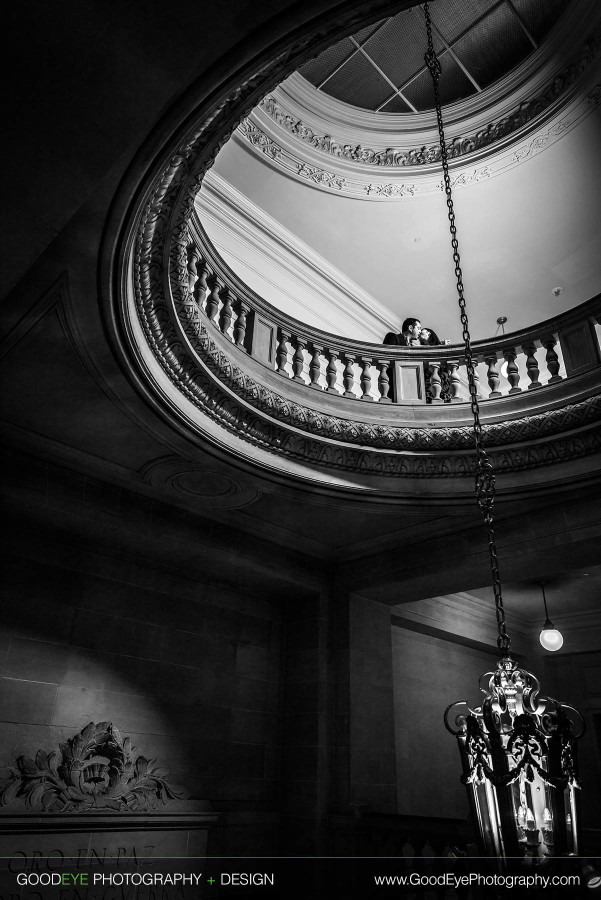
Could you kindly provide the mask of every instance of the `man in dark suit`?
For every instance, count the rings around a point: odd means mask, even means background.
[[[383,342],[384,345],[410,346],[420,346],[419,336],[422,328],[420,320],[413,318],[406,318],[402,324],[402,331],[398,334],[391,332],[387,333]]]

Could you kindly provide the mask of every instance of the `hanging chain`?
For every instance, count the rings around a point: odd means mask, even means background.
[[[460,258],[449,168],[438,83],[441,72],[441,65],[433,46],[431,19],[427,0],[424,1],[424,8],[428,47],[424,59],[432,78],[439,136],[441,160],[449,221],[459,307],[463,332],[463,337],[476,451],[475,491],[477,501],[487,527],[498,633],[497,645],[503,654],[508,654],[511,642],[506,629],[494,529],[493,514],[495,495],[495,477],[493,467],[485,452],[478,400],[474,365]]]

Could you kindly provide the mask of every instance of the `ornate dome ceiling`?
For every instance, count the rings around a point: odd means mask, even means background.
[[[435,113],[430,109],[395,114],[350,104],[325,91],[363,52],[340,54],[354,39],[366,52],[386,37],[397,75],[385,67],[384,51],[373,60],[400,89],[422,66],[426,40],[422,9],[416,5],[363,28],[318,54],[273,88],[245,118],[222,149],[197,198],[198,211],[209,236],[231,267],[258,293],[289,314],[335,333],[376,342],[416,310],[448,339],[459,339],[457,312],[449,302],[453,280]],[[599,79],[601,60],[601,4],[596,0],[578,0],[460,3],[433,0],[431,7],[440,35],[438,47],[443,62],[456,57],[466,35],[480,46],[481,59],[469,71],[480,90],[444,106],[443,113],[452,184],[461,213],[461,240],[470,270],[470,295],[479,299],[472,312],[473,335],[491,337],[500,313],[509,318],[509,330],[526,327],[589,299],[600,290],[598,195],[601,177],[597,161],[600,130]],[[320,68],[333,74],[319,89],[306,76]],[[516,27],[494,30],[502,11]],[[517,45],[527,54],[520,62]]]
[[[337,43],[301,68],[299,73],[318,90],[339,101],[368,111],[399,114],[414,114],[432,109],[433,103],[431,80],[424,64],[425,30],[423,10],[423,6],[411,8],[369,26]],[[536,50],[567,7],[571,0],[476,0],[467,4],[461,0],[438,1],[431,6],[435,50],[441,62],[442,74],[440,85],[442,102],[446,105],[479,93],[506,75]]]
[[[343,39],[314,58],[270,92],[240,125],[239,133],[267,163],[320,189],[365,200],[401,200],[440,190],[440,157],[431,79],[423,61],[426,44],[423,8],[415,5]],[[516,150],[516,142],[551,126],[546,142],[553,141],[592,110],[587,91],[595,86],[596,64],[601,49],[601,22],[598,4],[592,0],[515,0],[480,0],[471,4],[434,2],[431,8],[442,74],[438,84],[443,104],[448,154],[453,170],[467,164],[469,171],[458,173],[459,184],[470,183],[512,166],[530,154],[527,148]],[[589,88],[583,88],[583,76],[589,78]],[[563,121],[571,104],[569,124]]]

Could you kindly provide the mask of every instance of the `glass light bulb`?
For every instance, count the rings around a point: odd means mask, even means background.
[[[553,651],[559,650],[563,644],[563,637],[560,631],[553,627],[544,627],[540,634],[540,643],[546,650]]]

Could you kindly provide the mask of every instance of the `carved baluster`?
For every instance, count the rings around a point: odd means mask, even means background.
[[[478,371],[478,361],[475,357],[473,360],[473,373],[474,383],[476,394],[476,398],[480,400],[482,397],[479,387],[480,383],[480,377]],[[471,403],[471,395],[469,392],[469,380],[466,366],[466,380],[468,380],[468,392],[469,400]]]
[[[526,355],[526,362],[527,372],[531,382],[528,386],[528,390],[536,389],[542,386],[539,380],[540,371],[535,354],[536,347],[534,341],[531,341],[523,345],[523,350]]]
[[[199,274],[198,275],[198,280],[196,284],[196,297],[198,303],[202,308],[209,291],[207,280],[210,274],[206,261],[202,260]]]
[[[234,327],[234,342],[236,346],[245,351],[244,343],[246,335],[247,320],[247,316],[250,311],[250,307],[243,301],[239,301],[238,306],[237,316]]]
[[[372,358],[361,357],[361,374],[360,379],[362,394],[361,399],[363,400],[372,401],[373,399],[370,392],[371,388],[371,381],[372,383],[370,368],[372,364]]]
[[[222,296],[224,301],[220,319],[220,325],[222,333],[229,338],[229,330],[233,315],[232,304],[234,299],[229,288],[225,287]]]
[[[552,335],[548,335],[542,338],[542,345],[547,349],[546,360],[547,368],[551,376],[547,384],[551,384],[556,383],[562,380],[562,376],[558,374],[560,366],[558,355],[554,349],[557,342],[556,338]]]
[[[459,393],[460,393],[461,381],[458,373],[459,365],[459,360],[447,360],[447,366],[449,371],[450,393],[450,398],[451,402],[462,402]]]
[[[286,366],[288,359],[288,352],[287,341],[289,341],[291,337],[291,333],[281,329],[280,332],[279,342],[276,351],[276,360],[278,373],[288,378],[290,373],[286,370]]]
[[[430,388],[432,395],[431,403],[442,403],[443,401],[440,396],[442,387],[441,379],[439,373],[441,362],[439,361],[431,361],[428,363],[430,372]]]
[[[390,360],[379,359],[376,361],[379,372],[378,379],[378,388],[380,393],[379,402],[386,403],[393,402],[389,396],[390,386],[389,372]]]
[[[338,350],[328,349],[327,352],[328,358],[328,362],[326,370],[327,386],[326,391],[329,392],[340,393],[336,387],[337,376],[338,374],[336,365],[336,361],[338,357]]]
[[[304,365],[304,358],[303,351],[307,343],[306,339],[296,336],[295,337],[295,341],[296,347],[292,362],[293,370],[293,381],[305,384],[305,380],[302,376]]]
[[[518,385],[520,378],[518,366],[515,361],[516,357],[516,352],[514,347],[508,347],[503,350],[505,360],[507,364],[507,378],[510,385],[509,393],[510,395],[522,392]]]
[[[189,291],[194,297],[194,291],[197,279],[198,279],[197,264],[200,259],[200,251],[196,246],[192,245],[188,251],[188,271]]]
[[[497,398],[502,396],[502,393],[498,390],[500,382],[499,374],[497,370],[497,359],[496,354],[485,358],[485,361],[488,365],[488,373],[487,371],[488,382],[490,389],[489,399]]]
[[[480,376],[477,367],[477,361],[475,361],[474,368],[474,373],[473,375],[476,392],[476,399],[482,399],[482,395],[480,391]]]
[[[311,345],[312,351],[312,355],[309,367],[310,383],[310,387],[318,390],[322,390],[319,380],[321,373],[321,355],[324,348],[312,342]]]
[[[207,300],[206,314],[210,321],[217,326],[216,316],[220,305],[220,294],[221,286],[217,277],[214,275],[212,288]]]
[[[356,395],[352,389],[355,383],[355,379],[353,366],[355,359],[354,355],[344,352],[343,355],[345,362],[345,366],[343,374],[343,384],[345,389],[343,393],[343,397],[348,397],[356,399]]]

